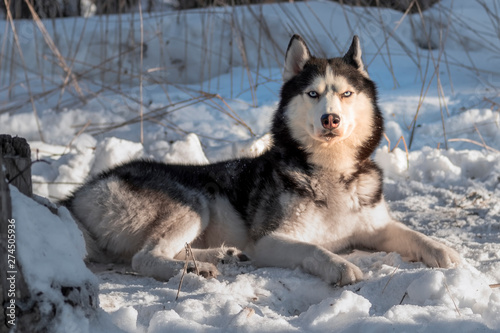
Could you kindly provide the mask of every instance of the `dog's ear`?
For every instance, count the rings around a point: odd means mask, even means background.
[[[361,50],[359,39],[357,35],[355,35],[352,42],[350,47],[346,54],[344,55],[343,60],[350,65],[354,66],[357,69],[363,74],[367,76],[368,76],[367,72],[365,71],[361,56],[362,53]]]
[[[294,35],[290,41],[286,52],[284,69],[283,76],[283,81],[286,82],[296,75],[301,72],[305,64],[311,56],[310,52],[304,40],[298,35]]]

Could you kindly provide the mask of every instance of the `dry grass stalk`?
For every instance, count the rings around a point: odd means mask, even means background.
[[[487,146],[483,138],[483,137],[480,132],[476,124],[474,124],[474,128],[475,130],[478,134],[482,143],[484,148],[488,147]]]
[[[141,6],[142,1],[138,1],[139,8],[140,24],[140,64],[139,73],[140,77],[139,81],[140,97],[140,101],[139,105],[140,109],[140,141],[142,145],[144,142],[144,137],[143,114],[143,73],[142,75],[143,69],[144,47],[144,30],[142,10],[142,4]]]
[[[495,152],[500,153],[500,150],[498,150],[489,146],[485,145],[485,142],[481,143],[474,140],[463,138],[455,138],[447,140],[450,142],[467,142],[475,145],[480,146],[488,150]]]
[[[242,311],[242,312],[246,312],[247,314],[246,313],[246,318],[250,318],[251,317],[255,314],[255,310],[254,309],[249,307],[245,307]]]
[[[235,32],[236,40],[241,59],[243,62],[244,67],[246,71],[247,76],[249,85],[251,88],[251,93],[253,105],[257,107],[257,101],[254,86],[253,79],[247,57],[247,53],[243,39],[244,39],[242,30],[237,23],[237,18],[233,17],[232,23],[232,27]],[[233,15],[236,13],[233,9]]]
[[[40,19],[33,6],[29,1],[25,0],[25,4],[26,3],[31,13],[33,20],[39,29],[43,36],[46,43],[49,47],[58,60],[60,66],[67,75],[64,84],[67,84],[69,77],[71,77],[74,88],[83,100],[83,94],[74,74],[72,73],[72,69],[67,65],[65,60],[56,46],[50,35],[46,29],[43,23]]]
[[[408,297],[408,293],[406,292],[405,292],[399,303],[399,305],[401,305],[406,297],[407,295]]]
[[[427,88],[424,94],[422,96],[423,88],[422,86],[420,99],[414,118],[412,122],[412,128],[410,138],[409,147],[411,148],[413,141],[414,135],[416,128],[416,124],[419,112],[424,100],[433,81],[434,77],[436,77],[438,89],[438,95],[439,99],[443,130],[443,134],[445,143],[445,148],[448,149],[445,125],[443,112],[441,102],[446,104],[445,100],[442,86],[440,77],[440,73],[439,69],[442,56],[445,51],[444,45],[448,34],[448,30],[452,22],[448,21],[445,39],[442,39],[441,32],[440,34],[439,52],[437,60],[436,60],[432,51],[433,48],[431,38],[428,31],[423,14],[418,2],[416,2],[416,6],[421,20],[422,25],[422,29],[425,35],[427,42],[428,51],[429,56],[432,61],[434,67],[434,71],[428,83]],[[423,86],[426,84],[424,79]],[[426,63],[429,65],[429,62]],[[427,75],[427,69],[426,72]]]
[[[74,55],[71,59],[69,66],[71,68],[73,68],[76,59],[76,55],[77,55],[81,45],[82,45],[83,37],[86,30],[87,23],[88,19],[85,19],[84,22],[83,28],[77,43],[74,50]],[[66,89],[65,89],[68,83],[69,83],[70,75],[72,73],[67,73],[59,95],[59,98],[56,109],[59,109],[61,104],[64,93]],[[71,45],[74,39],[75,38],[71,38]],[[73,32],[73,37],[75,33],[76,32]],[[37,59],[38,61],[38,56]]]
[[[456,311],[457,312],[460,317],[461,315],[461,314],[458,307],[452,294],[447,283],[445,282],[447,281],[443,281],[448,294],[449,294],[450,297],[452,301]]]
[[[86,129],[91,123],[90,119],[78,132],[71,140],[66,146],[61,156],[66,154],[67,149],[69,151],[70,148],[75,139],[79,137]]]
[[[185,274],[186,274],[189,260],[189,251],[187,247],[185,249],[186,252],[185,257],[185,262],[183,270],[179,284],[176,297],[175,299],[177,302],[180,292],[181,288]]]
[[[250,126],[238,116],[238,115],[222,97],[218,94],[211,94],[204,92],[200,92],[202,95],[207,96],[209,101],[213,101],[212,98],[215,98],[221,101],[226,107],[230,112],[227,112],[224,108],[220,107],[216,102],[212,103],[217,106],[215,107],[223,113],[227,115],[238,123],[246,128],[254,138],[256,135],[252,130]]]
[[[407,169],[409,169],[409,151],[404,136],[401,136],[398,140],[393,148],[391,150],[391,142],[390,140],[384,132],[383,134],[385,138],[388,142],[388,152],[392,153],[399,145],[399,144],[402,140],[404,146],[406,155],[407,163]]]
[[[398,269],[399,269],[400,265],[399,263],[397,267],[395,267],[395,268],[391,273],[389,278],[386,284],[385,284],[383,289],[382,290],[381,294],[383,294],[389,283],[391,281],[395,274]]]
[[[200,275],[196,260],[195,259],[192,249],[189,243],[185,243],[185,262],[182,275],[179,284],[177,294],[175,300],[177,301],[179,296],[184,277],[187,272],[188,263],[190,259],[190,257],[193,261],[195,269],[196,275]]]
[[[191,247],[189,243],[186,243],[187,254],[188,252],[190,256],[193,261],[195,269],[196,274],[199,275],[201,275],[200,274],[194,254]]]
[[[28,69],[27,69],[24,57],[19,40],[19,39],[10,9],[10,4],[8,0],[3,0],[7,10],[7,20],[10,23],[13,34],[14,39],[16,44],[22,64],[24,71],[25,79],[33,111],[37,126],[41,142],[45,142],[45,140],[41,128],[36,106],[31,89],[30,82],[28,78]]]

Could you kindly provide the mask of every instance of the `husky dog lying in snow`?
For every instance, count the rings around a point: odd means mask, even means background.
[[[290,268],[299,267],[331,284],[346,285],[362,279],[363,275],[358,267],[335,253],[354,247],[390,252],[394,250],[410,260],[423,262],[432,267],[450,267],[460,262],[460,257],[454,250],[392,219],[382,193],[382,171],[370,158],[383,133],[383,119],[377,104],[376,88],[364,68],[358,37],[354,37],[348,52],[341,58],[323,59],[312,56],[304,40],[296,34],[291,40],[286,53],[280,103],[271,124],[272,143],[266,152],[256,158],[243,158],[207,165],[171,165],[150,161],[135,161],[119,166],[94,177],[63,201],[79,224],[86,239],[89,259],[95,261],[129,261],[136,272],[162,280],[167,280],[182,270],[185,258],[184,244],[191,242],[201,275],[208,277],[217,275],[216,263],[222,260],[243,261],[249,259],[240,250],[249,255],[254,265]]]

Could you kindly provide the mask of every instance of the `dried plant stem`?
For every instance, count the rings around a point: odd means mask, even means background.
[[[191,257],[191,258],[193,261],[195,269],[197,275],[200,275],[196,260],[194,256],[194,254],[191,247],[189,243],[186,243],[186,247],[187,251]]]
[[[177,301],[179,296],[184,277],[187,272],[188,263],[190,258],[192,259],[194,264],[195,270],[197,275],[200,275],[196,260],[195,259],[192,249],[189,243],[185,243],[185,262],[182,275],[179,284],[177,294],[175,300]]]
[[[182,275],[181,276],[181,277],[178,288],[177,293],[175,300],[177,301],[179,296],[180,292],[184,277],[187,271],[188,262],[189,258],[189,252],[187,246],[185,249],[186,253],[185,262]]]
[[[389,278],[387,282],[382,290],[381,294],[383,294],[389,283],[392,279],[397,270],[399,269],[400,265],[398,265],[391,273]]]
[[[87,19],[85,19],[84,23],[83,28],[74,51],[74,55],[71,60],[70,64],[70,68],[73,68],[76,58],[77,55],[80,48],[87,25]],[[59,108],[61,103],[64,92],[69,80],[70,76],[71,73],[67,73],[66,77],[62,86],[57,104],[57,108]],[[72,37],[71,42],[72,44],[74,37],[73,39]]]
[[[489,146],[485,145],[483,141],[483,143],[478,142],[474,140],[463,138],[453,138],[455,139],[450,139],[447,141],[452,142],[460,142],[458,141],[466,142],[483,147],[488,150],[495,152],[500,153],[500,150],[498,150]]]
[[[20,58],[24,69],[25,80],[30,98],[31,103],[39,134],[41,142],[45,142],[45,140],[41,128],[40,121],[38,115],[37,110],[31,89],[30,82],[27,72],[28,72],[25,61],[24,57],[16,29],[10,9],[10,1],[4,0],[4,3],[6,7],[7,13],[7,19],[10,23],[16,45],[18,49]]]
[[[140,110],[140,141],[142,145],[144,142],[144,137],[143,114],[143,74],[144,41],[144,28],[143,24],[142,5],[141,6],[142,1],[138,1],[140,21],[140,61],[139,76],[140,104],[139,102]]]
[[[409,151],[404,136],[401,136],[398,140],[393,148],[391,150],[391,142],[390,140],[384,132],[383,134],[385,138],[388,142],[388,152],[392,152],[398,147],[400,142],[402,141],[405,149],[407,161],[407,169],[409,169]]]
[[[70,148],[75,139],[79,137],[91,123],[90,119],[78,132],[71,140],[65,148],[62,154],[63,155],[65,155],[67,150],[69,151]]]
[[[408,293],[406,292],[405,292],[399,303],[399,305],[401,305],[406,297],[407,295],[408,297]]]
[[[40,19],[33,6],[30,2],[25,0],[25,2],[29,9],[35,23],[41,32],[47,45],[48,45],[50,49],[59,61],[59,65],[67,74],[66,78],[64,82],[66,84],[68,81],[69,77],[71,77],[73,85],[79,96],[83,99],[83,94],[76,78],[70,67],[69,68],[59,50],[50,36],[44,25]]]
[[[238,48],[240,52],[241,59],[243,62],[244,67],[246,71],[247,76],[249,85],[251,88],[250,93],[251,91],[252,101],[254,106],[257,106],[257,98],[254,90],[255,84],[254,86],[252,75],[248,61],[247,57],[247,53],[243,39],[243,33],[237,23],[238,19],[234,17],[233,24],[234,22],[233,28],[236,33],[236,40]],[[232,12],[235,17],[235,11]]]
[[[446,282],[445,280],[444,283],[444,284],[447,291],[452,301],[456,311],[457,312],[460,317],[461,315],[461,314],[458,307],[452,294],[447,283]]]

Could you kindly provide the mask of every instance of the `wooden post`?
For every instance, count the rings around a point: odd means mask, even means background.
[[[0,300],[2,307],[0,315],[0,333],[6,333],[29,332],[33,333],[44,332],[51,332],[61,319],[61,303],[50,297],[51,293],[45,294],[41,292],[31,292],[23,275],[23,268],[17,257],[17,243],[13,238],[17,237],[17,222],[12,215],[12,203],[9,188],[9,184],[16,186],[20,192],[31,197],[32,193],[30,148],[25,139],[17,137],[13,138],[9,135],[0,135],[0,280]],[[61,294],[63,298],[63,304],[68,304],[89,317],[95,314],[98,307],[98,288],[90,281],[85,281],[78,285],[51,285],[52,291]],[[47,312],[47,307],[53,310]]]
[[[13,138],[9,135],[0,135],[0,154],[3,158],[3,164],[5,168],[5,176],[9,184],[16,186],[20,192],[30,197],[32,196],[31,164],[31,153],[30,148],[27,142],[24,138],[15,137]]]
[[[0,294],[2,306],[2,310],[0,314],[0,333],[7,332],[13,327],[17,332],[20,327],[25,327],[26,320],[19,321],[19,305],[30,298],[30,293],[23,277],[22,270],[17,259],[17,253],[15,238],[15,221],[12,217],[12,208],[9,187],[7,181],[12,179],[12,184],[18,187],[22,193],[31,196],[32,192],[31,181],[31,168],[30,149],[28,144],[25,139],[19,138],[13,138],[9,135],[0,135],[0,277],[1,281],[0,286]],[[15,323],[15,326],[8,323]]]
[[[0,315],[0,332],[8,332],[9,326],[6,325],[7,321],[6,313],[8,304],[9,303],[7,277],[7,260],[8,228],[8,221],[12,216],[12,209],[9,189],[5,179],[5,175],[3,169],[3,160],[0,153],[0,270],[0,277],[1,281],[0,286],[0,293],[2,308]]]

